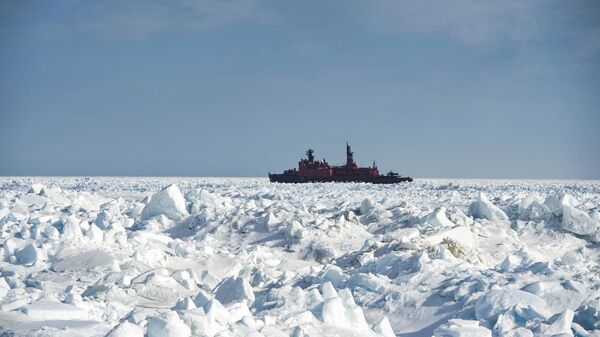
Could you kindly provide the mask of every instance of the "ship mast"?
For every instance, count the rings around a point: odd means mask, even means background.
[[[353,169],[355,165],[353,158],[353,153],[351,150],[351,148],[347,141],[346,146],[346,154],[347,156],[346,169],[349,171]]]
[[[306,154],[308,158],[308,162],[313,162],[314,160],[314,151],[312,149],[308,149],[306,152]]]

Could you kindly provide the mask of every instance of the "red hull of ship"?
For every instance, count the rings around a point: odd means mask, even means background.
[[[298,164],[298,169],[287,170],[280,174],[269,174],[270,182],[291,183],[328,182],[364,182],[378,184],[390,184],[402,182],[410,182],[414,180],[409,177],[404,177],[392,172],[385,175],[380,175],[378,169],[374,163],[372,167],[358,167],[353,158],[353,153],[347,144],[347,153],[346,164],[341,166],[330,166],[325,160],[319,161],[314,161],[313,150],[308,149],[307,153],[308,159],[301,159]]]

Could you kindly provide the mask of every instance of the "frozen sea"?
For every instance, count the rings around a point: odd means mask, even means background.
[[[262,178],[34,177],[4,177],[0,179],[0,336],[221,336],[289,336],[293,337],[338,336],[437,336],[523,336],[600,336],[600,181],[419,179],[407,184],[377,185],[356,183],[276,184]]]

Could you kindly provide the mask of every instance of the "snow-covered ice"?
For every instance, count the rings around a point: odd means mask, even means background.
[[[383,186],[366,184],[273,184],[262,178],[34,178],[0,178],[0,336],[223,336],[312,336],[409,336],[525,336],[600,337],[600,181],[417,180],[413,183]]]

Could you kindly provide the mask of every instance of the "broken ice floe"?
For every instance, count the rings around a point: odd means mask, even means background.
[[[188,214],[185,200],[180,190],[177,185],[171,185],[152,195],[148,203],[141,212],[141,220],[146,220],[158,215],[163,215],[170,219],[177,219]]]
[[[20,335],[59,336],[67,334],[97,336],[386,336],[593,336],[599,332],[598,261],[600,186],[593,182],[570,183],[462,181],[458,183],[424,181],[402,186],[379,186],[356,184],[271,185],[260,179],[218,180],[43,178],[40,185],[22,178],[0,181],[0,229],[3,259],[0,263],[0,320],[3,330]]]

